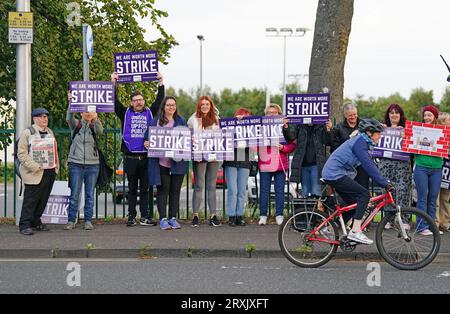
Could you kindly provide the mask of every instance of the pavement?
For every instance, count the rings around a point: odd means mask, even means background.
[[[180,258],[193,257],[236,257],[249,258],[246,248],[249,244],[253,244],[255,248],[251,258],[274,258],[283,256],[278,244],[278,227],[275,223],[260,227],[255,222],[251,222],[246,226],[229,227],[226,223],[220,227],[211,227],[205,221],[197,228],[190,227],[190,221],[181,222],[182,229],[163,231],[157,226],[141,226],[127,227],[123,224],[109,224],[95,225],[95,230],[87,231],[82,229],[82,224],[78,224],[76,229],[68,231],[63,230],[64,225],[48,225],[51,230],[47,232],[37,232],[32,236],[26,236],[19,234],[17,226],[4,224],[0,224],[0,259],[49,258],[107,258],[172,257]],[[334,258],[353,260],[381,260],[375,244],[369,246],[361,245],[357,246],[354,252],[342,252],[339,248]],[[450,233],[446,232],[441,238],[440,252],[435,261],[444,262],[450,265]],[[375,228],[371,228],[368,235],[371,239],[375,239],[374,232]]]

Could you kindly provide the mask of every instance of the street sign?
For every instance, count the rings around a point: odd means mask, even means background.
[[[9,38],[9,43],[28,44],[33,44],[33,13],[29,12],[9,12],[8,16]]]

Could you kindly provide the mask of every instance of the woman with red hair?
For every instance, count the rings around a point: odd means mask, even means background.
[[[198,215],[201,203],[203,199],[205,185],[206,183],[207,196],[207,200],[210,211],[210,217],[209,224],[214,227],[220,226],[221,224],[216,215],[217,206],[216,203],[216,182],[219,165],[217,161],[202,161],[193,161],[193,168],[195,180],[193,199],[192,203],[193,209],[193,214],[192,227],[197,227],[199,224],[199,217]],[[197,105],[197,110],[189,119],[187,123],[189,127],[193,129],[194,132],[200,132],[204,130],[219,129],[219,120],[218,111],[214,104],[213,100],[208,96],[200,96]]]

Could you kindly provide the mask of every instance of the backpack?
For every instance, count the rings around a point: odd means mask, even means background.
[[[18,143],[20,139],[20,138],[14,141],[14,151],[13,155],[14,157],[14,169],[15,175],[19,177],[21,181],[21,185],[19,195],[20,197],[22,194],[22,188],[23,184],[22,183],[22,179],[21,175],[19,171],[20,164],[20,160],[18,158]],[[34,135],[36,133],[35,129],[31,126],[27,128],[30,132],[30,135]],[[30,143],[28,146],[28,153],[30,150]]]

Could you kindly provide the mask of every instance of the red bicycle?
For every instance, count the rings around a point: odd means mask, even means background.
[[[360,243],[347,239],[347,231],[342,214],[356,208],[356,204],[343,207],[339,205],[336,194],[331,186],[327,185],[322,191],[322,195],[315,204],[313,209],[296,211],[280,226],[278,237],[280,248],[289,261],[300,267],[319,267],[331,260],[339,247],[345,252],[352,252]],[[433,261],[439,252],[440,244],[440,238],[439,231],[433,219],[427,213],[415,208],[401,209],[396,203],[391,192],[387,191],[387,193],[371,198],[360,230],[364,231],[374,218],[386,205],[391,204],[395,209],[391,211],[385,211],[384,216],[377,226],[375,240],[379,252],[383,259],[391,265],[402,270],[416,270],[424,267]],[[427,223],[432,235],[425,236],[420,233],[420,226]],[[339,236],[339,225],[343,236]]]

